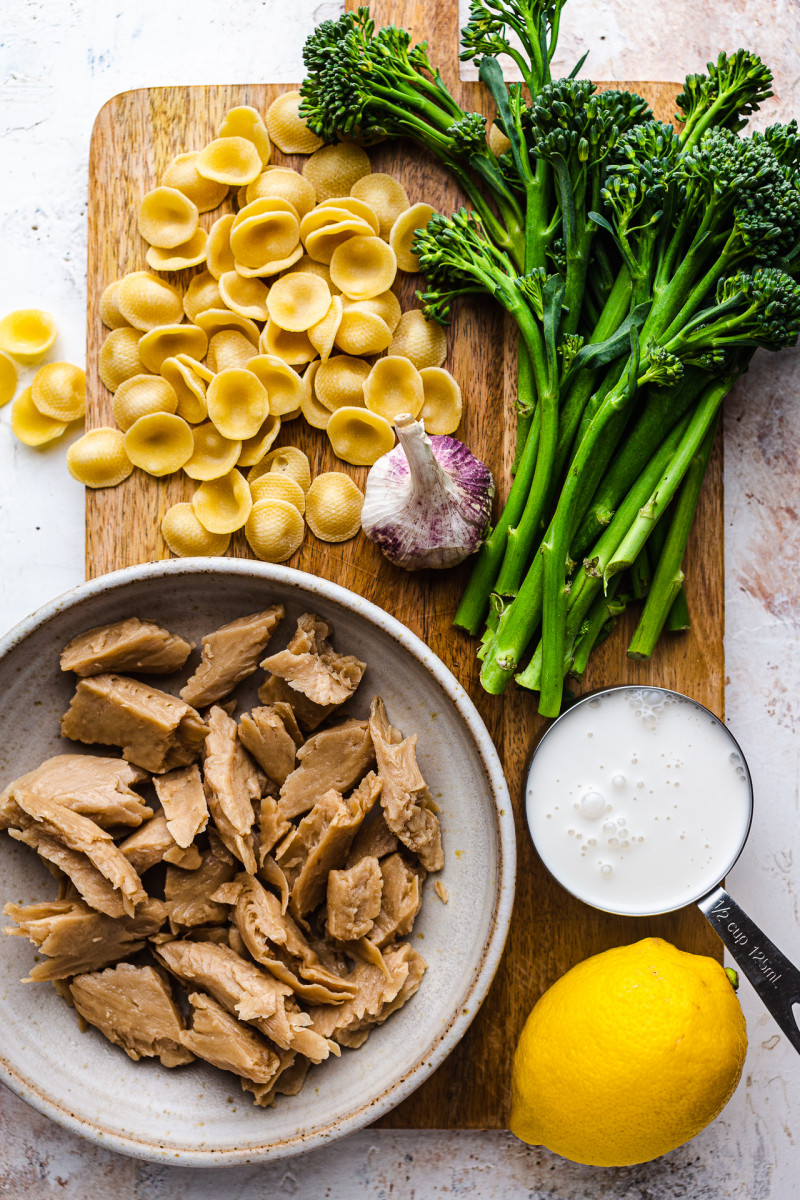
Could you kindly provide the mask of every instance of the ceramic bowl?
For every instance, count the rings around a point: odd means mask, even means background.
[[[372,1033],[364,1046],[314,1068],[304,1090],[266,1110],[253,1106],[234,1076],[198,1062],[172,1071],[149,1059],[135,1063],[94,1029],[80,1033],[75,1015],[48,984],[21,983],[34,961],[34,949],[25,937],[4,937],[0,943],[0,1026],[2,1030],[2,1075],[11,1088],[37,1109],[80,1134],[125,1154],[194,1166],[232,1164],[296,1154],[368,1125],[407,1097],[442,1063],[470,1025],[491,983],[505,940],[512,906],[515,862],[513,815],[500,761],[485,727],[463,688],[428,647],[390,615],[338,585],[288,568],[235,559],[197,559],[146,564],[89,581],[37,611],[0,640],[0,786],[71,745],[59,737],[59,718],[67,708],[75,679],[59,672],[59,651],[79,631],[132,614],[153,619],[193,641],[226,621],[280,600],[288,615],[270,649],[283,648],[299,614],[312,608],[333,624],[335,646],[368,662],[367,672],[348,710],[365,717],[372,694],[383,695],[391,721],[406,733],[417,731],[419,765],[441,809],[446,865],[440,877],[450,897],[444,905],[427,879],[423,906],[412,936],[429,965],[420,990],[405,1007]],[[0,894],[3,902],[53,898],[56,883],[29,849],[0,833]],[[255,702],[255,681],[236,692],[245,707]]]

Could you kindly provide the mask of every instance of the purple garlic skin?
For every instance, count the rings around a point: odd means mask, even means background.
[[[479,548],[490,520],[494,483],[488,467],[461,442],[448,435],[426,435],[422,421],[399,415],[395,423],[400,444],[375,463],[369,473],[362,512],[362,527],[367,536],[378,545],[389,560],[407,570],[450,567],[460,563]]]

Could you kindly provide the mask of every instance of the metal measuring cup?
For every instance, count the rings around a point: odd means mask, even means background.
[[[532,782],[539,750],[556,727],[569,722],[571,715],[586,703],[616,692],[657,692],[689,701],[718,722],[730,741],[731,749],[739,756],[744,772],[748,793],[749,812],[741,841],[734,855],[719,865],[719,884],[709,890],[704,886],[676,907],[638,913],[593,903],[578,896],[541,855],[543,864],[562,887],[590,906],[616,915],[629,916],[660,915],[690,903],[696,904],[731,954],[740,970],[750,982],[777,1023],[795,1049],[800,1053],[800,972],[761,930],[722,886],[722,880],[740,856],[751,828],[753,807],[753,788],[750,772],[740,746],[728,729],[709,709],[683,694],[664,688],[636,685],[624,685],[591,692],[577,701],[552,723],[540,741],[529,765],[526,786],[526,807],[529,828],[535,847],[537,842],[532,832],[531,809],[536,800],[532,795]],[[793,1006],[798,1006],[798,1016],[794,1013]]]

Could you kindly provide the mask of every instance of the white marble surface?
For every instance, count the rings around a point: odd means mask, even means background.
[[[48,1122],[5,1091],[0,1097],[0,1195],[16,1200],[224,1200],[290,1196],[408,1200],[442,1196],[547,1200],[660,1200],[686,1196],[696,1200],[788,1200],[797,1195],[800,1062],[743,982],[741,993],[751,1042],[742,1084],[719,1120],[690,1144],[654,1164],[612,1172],[578,1167],[498,1133],[366,1133],[286,1164],[205,1172],[135,1163],[88,1144]],[[5,0],[0,13],[0,227],[3,231],[0,313],[31,304],[52,310],[61,329],[56,356],[81,363],[84,355],[86,171],[92,119],[103,102],[117,91],[148,84],[298,79],[302,41],[314,23],[339,11],[338,3],[309,0],[195,0],[194,5],[162,0],[122,5],[109,0]],[[800,629],[800,450],[800,356],[762,356],[729,401],[726,417],[726,485],[727,715],[748,756],[757,791],[757,813],[746,855],[729,882],[734,893],[790,954],[800,961],[800,824],[798,816]],[[568,68],[591,43],[590,71],[596,78],[677,78],[702,66],[721,47],[751,46],[771,61],[778,81],[769,114],[787,117],[800,110],[800,8],[796,0],[570,0],[563,23],[561,60]],[[63,445],[39,453],[13,442],[6,409],[0,413],[0,628],[6,628],[42,602],[83,578],[83,495],[64,470]]]

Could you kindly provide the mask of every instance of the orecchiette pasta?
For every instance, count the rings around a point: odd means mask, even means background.
[[[325,280],[332,295],[340,294],[338,289],[332,281],[330,274],[329,266],[312,258],[308,254],[303,254],[293,269],[307,273],[311,273],[316,275]]]
[[[334,282],[350,300],[369,300],[390,289],[396,275],[397,263],[394,252],[390,246],[378,237],[357,236],[347,240],[337,247],[332,256],[330,266],[331,276]]]
[[[241,450],[241,441],[225,438],[210,421],[192,428],[193,446],[192,455],[183,466],[184,472],[191,478],[198,481],[205,481],[225,475],[236,466]]]
[[[261,198],[283,199],[291,203],[301,219],[316,205],[316,194],[312,183],[297,171],[286,167],[276,168],[264,172],[246,188],[246,204]]]
[[[244,268],[265,274],[273,274],[284,267],[272,264],[281,264],[299,249],[299,220],[296,211],[289,202],[279,199],[258,199],[241,210],[234,219],[230,235],[230,243],[238,270]]]
[[[487,139],[489,147],[494,155],[499,157],[509,149],[510,149],[511,143],[507,136],[499,127],[496,122],[492,122],[488,132]]]
[[[100,313],[103,324],[110,329],[116,329],[126,326],[128,322],[119,310],[118,301],[118,293],[121,280],[115,280],[108,284],[100,297]]]
[[[241,451],[236,464],[241,467],[251,467],[260,462],[276,440],[281,428],[282,421],[281,417],[269,413],[258,432],[250,438],[243,441]]]
[[[212,336],[209,341],[209,346],[206,358],[207,365],[216,373],[235,367],[245,367],[253,357],[257,356],[258,350],[247,337],[237,330],[226,329],[220,331]]]
[[[172,249],[189,241],[198,229],[198,208],[190,199],[176,188],[160,186],[147,193],[142,200],[138,216],[139,232],[152,248]]]
[[[218,287],[222,303],[235,313],[243,317],[257,321],[266,321],[269,315],[267,305],[268,288],[259,278],[244,278],[234,270],[223,274],[220,278]]]
[[[312,154],[303,167],[303,174],[314,184],[318,202],[322,202],[330,198],[348,195],[353,185],[361,178],[371,172],[370,161],[365,151],[354,142],[342,142],[323,146]]]
[[[310,529],[320,540],[337,543],[349,540],[359,532],[361,527],[361,511],[364,501],[364,495],[353,480],[342,472],[329,472],[318,475],[312,483],[306,498],[306,520]]]
[[[304,520],[296,507],[287,501],[278,499],[263,499],[254,504],[245,525],[245,536],[255,555],[262,560],[272,562],[284,562],[302,545],[305,529]]]
[[[305,493],[309,490],[311,479],[310,463],[306,454],[296,446],[282,446],[271,451],[257,464],[249,471],[248,479],[251,483],[261,476],[270,472],[285,474],[296,481]]]
[[[302,389],[302,381],[296,372],[282,359],[274,355],[261,354],[248,362],[247,369],[256,375],[267,391],[269,398],[270,411],[273,415],[283,417],[289,416],[300,404]]]
[[[388,356],[377,360],[364,384],[363,388],[366,407],[390,423],[401,413],[407,413],[416,418],[422,410],[424,399],[423,382],[419,372],[407,358],[396,356]]]
[[[148,250],[146,256],[146,262],[153,270],[162,271],[177,271],[199,265],[206,260],[206,250],[208,235],[204,229],[199,228],[189,240],[170,250],[165,250],[152,246]]]
[[[318,205],[318,211],[323,212],[329,209],[336,209],[350,214],[366,222],[371,228],[373,233],[377,236],[379,232],[380,224],[379,218],[368,203],[352,195],[343,195],[327,199]]]
[[[301,225],[301,238],[309,257],[324,264],[329,264],[337,247],[351,237],[360,235],[369,236],[374,233],[371,226],[363,219],[341,209],[323,207],[314,210],[305,216]]]
[[[269,161],[271,152],[270,140],[265,123],[261,115],[255,108],[248,106],[238,106],[228,111],[218,130],[218,138],[223,139],[231,137],[242,137],[253,143],[259,155],[262,166]]]
[[[177,556],[184,557],[207,556],[221,556],[225,554],[230,544],[230,534],[212,534],[200,524],[190,503],[184,502],[172,506],[165,514],[162,520],[161,529],[162,536],[170,551]]]
[[[172,386],[161,375],[141,374],[122,382],[113,396],[112,409],[115,421],[121,430],[126,431],[142,416],[158,412],[174,414],[178,406],[177,396]]]
[[[159,326],[142,335],[138,345],[138,351],[141,361],[148,370],[158,373],[165,359],[180,354],[187,354],[197,359],[202,359],[207,352],[208,340],[206,332],[196,325],[175,324]],[[108,341],[115,334],[110,334]]]
[[[66,464],[71,474],[78,482],[95,489],[115,486],[124,481],[132,472],[133,466],[125,450],[124,435],[120,430],[104,427],[90,430],[72,444],[67,450]]]
[[[419,258],[412,252],[411,248],[417,229],[425,227],[436,210],[427,203],[417,203],[400,214],[392,227],[389,237],[389,243],[395,252],[398,265],[402,270],[409,272],[419,272]]]
[[[321,363],[314,377],[314,390],[316,398],[325,408],[332,412],[343,406],[364,406],[363,388],[371,369],[368,363],[359,358],[343,355],[336,355]]]
[[[301,95],[298,89],[282,93],[269,107],[266,118],[266,122],[270,137],[284,154],[310,154],[323,144],[321,139],[309,129],[305,121],[299,114]]]
[[[191,428],[183,419],[173,414],[158,412],[140,417],[124,434],[124,444],[127,455],[131,462],[153,476],[160,477],[177,471],[190,459],[194,446]]]
[[[225,304],[217,280],[209,270],[205,270],[192,277],[183,298],[183,310],[190,321],[195,321],[198,314],[208,309],[214,309],[223,308]]]
[[[407,357],[419,370],[431,366],[441,366],[446,358],[447,346],[446,332],[442,326],[433,321],[427,321],[420,309],[413,309],[402,314],[389,347],[389,354]]]
[[[218,281],[224,273],[235,270],[235,260],[230,244],[230,235],[235,215],[230,214],[221,217],[213,224],[208,234],[206,253],[206,259],[208,271]]]
[[[209,337],[223,330],[236,330],[246,337],[253,346],[257,346],[260,334],[259,328],[253,320],[236,313],[226,308],[206,309],[197,314],[195,321],[196,325],[206,333]]]
[[[33,403],[31,387],[26,387],[17,395],[12,404],[10,422],[12,431],[21,442],[32,447],[43,445],[61,436],[66,431],[67,423],[55,420],[42,414]]]
[[[319,359],[309,364],[303,377],[303,389],[300,407],[303,416],[308,424],[317,429],[326,429],[331,415],[331,410],[320,403],[315,396],[314,383],[315,377],[320,365]]]
[[[254,480],[250,485],[251,493],[254,504],[267,499],[277,499],[285,501],[295,506],[302,515],[305,511],[306,501],[306,496],[299,484],[293,479],[287,475],[274,472],[270,472]]]
[[[331,354],[342,317],[343,309],[342,296],[336,295],[331,297],[330,303],[327,311],[321,320],[309,328],[308,335],[310,341],[323,361],[327,359]]]
[[[410,207],[410,201],[405,189],[400,182],[388,174],[380,173],[371,173],[356,181],[351,188],[351,196],[364,201],[373,210],[379,221],[379,235],[386,240],[394,223],[399,215]]]
[[[276,280],[269,292],[267,304],[270,319],[283,330],[290,332],[301,332],[306,331],[323,319],[329,308],[331,298],[329,288],[324,280],[315,274],[292,271]]]
[[[124,380],[142,372],[143,364],[139,354],[139,344],[142,334],[138,331],[128,326],[111,331],[102,344],[99,354],[99,375],[104,385],[111,391],[115,391]]]
[[[161,181],[163,185],[178,190],[194,203],[200,213],[210,211],[218,207],[228,194],[228,185],[202,176],[197,169],[198,151],[178,154],[167,167]]]
[[[69,422],[82,417],[85,413],[86,393],[86,384],[85,373],[81,367],[65,362],[55,362],[39,368],[31,384],[33,402],[40,413],[57,421]]]
[[[258,150],[252,141],[247,138],[239,136],[226,136],[214,140],[199,152],[196,164],[199,174],[205,178],[236,187],[252,182],[261,172],[263,164]]]
[[[218,373],[208,386],[206,396],[209,418],[222,435],[232,440],[243,441],[257,434],[269,413],[269,399],[267,391],[256,375],[246,369],[232,368]]]
[[[36,309],[24,309],[11,312],[0,321],[0,350],[4,351],[18,361],[25,364],[34,364],[42,358],[52,346],[57,336],[57,328],[54,320],[50,313]]]
[[[392,331],[383,319],[357,302],[343,310],[342,316],[335,338],[335,344],[346,353],[352,355],[368,355],[380,353],[388,348],[392,340]]]
[[[449,372],[439,367],[425,367],[420,372],[424,394],[423,406],[420,415],[425,427],[426,432],[438,435],[454,433],[460,423],[462,415],[462,392],[457,382]]]
[[[269,354],[280,358],[288,364],[293,366],[305,364],[316,357],[316,350],[305,331],[293,332],[283,329],[270,318],[262,332],[259,344],[262,354]]]
[[[192,507],[201,525],[211,533],[222,534],[230,534],[243,527],[251,511],[252,503],[249,486],[238,469],[234,468],[223,476],[202,483],[195,492],[191,500]]]
[[[0,350],[0,407],[2,407],[12,399],[16,390],[17,382],[17,368],[10,356]]]
[[[401,316],[401,307],[398,299],[394,292],[386,291],[368,300],[354,301],[344,296],[342,302],[345,310],[357,303],[359,311],[372,313],[380,317],[388,326],[393,333],[396,328]]]
[[[129,274],[119,280],[116,295],[116,305],[120,313],[128,324],[142,331],[148,331],[159,325],[179,323],[183,316],[183,301],[180,291],[164,280],[145,271],[138,271]]]
[[[394,446],[394,433],[391,425],[381,417],[366,409],[344,406],[333,413],[326,430],[335,454],[341,459],[353,465],[370,466]]]
[[[189,423],[199,423],[207,418],[207,407],[205,399],[206,382],[193,365],[195,361],[189,356],[182,355],[165,359],[161,366],[160,375],[172,386],[177,398],[176,413]]]

